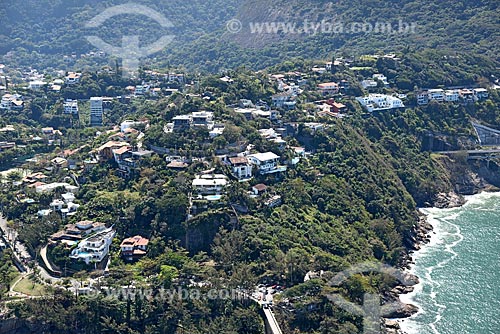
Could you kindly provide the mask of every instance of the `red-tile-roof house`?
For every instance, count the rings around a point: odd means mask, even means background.
[[[147,247],[149,243],[149,239],[143,237],[138,235],[124,239],[120,245],[122,257],[129,261],[139,258],[145,255],[147,251]]]

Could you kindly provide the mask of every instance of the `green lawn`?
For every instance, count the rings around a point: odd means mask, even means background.
[[[26,277],[25,278],[18,282],[16,286],[14,287],[13,291],[21,293],[32,296],[38,296],[46,294],[46,290],[45,286],[38,283],[33,284],[33,281]],[[15,282],[17,278],[16,279],[12,281]]]

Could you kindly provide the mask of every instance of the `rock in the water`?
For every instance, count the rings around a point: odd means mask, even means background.
[[[407,318],[413,315],[418,312],[418,307],[414,305],[410,304],[405,304],[400,302],[398,303],[395,304],[400,304],[394,309],[389,311],[389,314],[385,314],[386,317],[394,319],[395,318]]]
[[[395,320],[386,319],[385,322],[385,324],[386,328],[395,329],[400,329],[400,327],[399,323]]]

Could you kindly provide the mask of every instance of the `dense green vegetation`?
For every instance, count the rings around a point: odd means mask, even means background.
[[[346,1],[323,1],[317,2],[289,1],[245,1],[241,0],[208,2],[198,1],[171,1],[160,4],[156,1],[141,1],[141,4],[148,6],[165,15],[175,26],[171,29],[165,29],[152,20],[137,15],[119,16],[109,20],[96,32],[84,27],[90,19],[112,5],[123,4],[127,1],[36,1],[5,1],[0,4],[0,15],[3,29],[0,38],[0,55],[14,50],[13,55],[1,61],[28,66],[34,63],[48,67],[74,66],[76,60],[79,67],[94,66],[96,62],[103,64],[108,60],[98,57],[84,58],[77,60],[71,58],[72,54],[79,55],[95,49],[85,40],[85,36],[98,34],[113,45],[121,45],[121,36],[140,34],[146,44],[156,40],[164,34],[175,34],[175,41],[155,57],[155,61],[165,67],[184,67],[215,71],[231,68],[241,65],[263,68],[293,57],[318,58],[366,53],[399,51],[406,48],[411,52],[426,48],[446,50],[458,55],[471,54],[485,54],[495,58],[498,54],[498,30],[495,23],[499,14],[498,3],[494,1],[442,1],[438,3],[422,0],[386,1],[378,0],[358,2]],[[305,21],[317,24],[323,22],[344,24],[345,30],[341,33],[291,34],[283,32],[264,34],[251,34],[249,22],[290,22],[301,28]],[[400,22],[416,25],[415,33],[350,32],[350,25],[355,22],[368,23],[373,26],[378,22],[390,24],[398,32]],[[243,22],[243,30],[235,35],[226,32],[226,22],[235,17]],[[62,55],[70,56],[65,64]]]
[[[214,75],[202,76],[199,87],[157,99],[136,98],[130,105],[115,101],[107,114],[107,125],[128,117],[154,120],[146,132],[143,144],[169,149],[181,155],[195,158],[205,156],[205,161],[195,161],[182,172],[171,170],[160,154],[143,161],[140,171],[127,178],[117,176],[115,163],[110,161],[87,171],[77,172],[81,183],[78,202],[84,205],[69,222],[90,219],[114,225],[120,237],[141,234],[152,238],[147,256],[133,265],[120,260],[118,239],[113,245],[111,274],[100,282],[103,286],[118,287],[132,284],[159,292],[162,287],[192,289],[191,280],[203,283],[202,288],[253,288],[259,281],[289,287],[281,298],[293,312],[280,314],[282,325],[292,331],[320,333],[333,329],[340,333],[356,333],[362,321],[333,306],[326,296],[333,291],[339,291],[358,303],[364,291],[388,291],[395,283],[380,276],[375,280],[356,275],[339,290],[328,286],[325,279],[302,282],[307,271],[323,270],[334,273],[365,260],[375,260],[398,266],[411,245],[410,238],[417,220],[416,207],[432,203],[437,193],[453,189],[442,161],[427,153],[426,139],[429,133],[439,133],[450,146],[458,149],[475,145],[469,119],[474,118],[493,125],[498,124],[498,93],[491,90],[489,100],[468,105],[435,103],[418,107],[414,105],[414,90],[398,80],[403,74],[418,85],[445,84],[483,84],[494,69],[488,59],[461,57],[450,67],[439,52],[404,55],[396,66],[384,60],[361,59],[353,65],[364,68],[362,73],[341,66],[330,73],[309,75],[306,93],[299,96],[299,110],[280,112],[282,122],[322,121],[325,129],[315,131],[303,126],[287,138],[290,146],[303,146],[314,154],[279,177],[258,176],[248,184],[232,183],[227,194],[217,204],[195,199],[196,213],[191,219],[187,217],[192,176],[211,167],[217,173],[229,174],[229,170],[214,157],[217,151],[251,143],[260,151],[272,151],[282,156],[283,163],[293,156],[292,152],[262,138],[256,130],[272,126],[270,120],[262,118],[247,121],[227,106],[241,98],[268,101],[276,89],[267,79],[268,72],[255,73],[244,68],[229,72],[235,83],[223,83]],[[56,289],[52,299],[13,304],[14,315],[38,324],[43,323],[44,330],[53,333],[83,332],[137,333],[262,333],[262,328],[257,311],[246,301],[218,299],[155,300],[81,296],[77,299]],[[0,125],[15,124],[19,130],[2,135],[5,140],[21,141],[31,134],[36,135],[42,126],[52,125],[60,129],[64,139],[55,151],[87,145],[72,157],[83,161],[92,150],[104,143],[113,132],[97,135],[83,122],[67,122],[61,114],[59,96],[40,97],[45,92],[32,92],[28,107],[31,113],[6,113]],[[33,190],[18,191],[11,182],[21,178],[13,174],[8,176],[0,200],[8,217],[23,225],[19,236],[33,254],[64,224],[57,213],[41,219],[35,213],[63,192],[62,188],[51,195],[38,194]],[[361,92],[357,80],[380,71],[386,73],[397,90],[409,93],[407,109],[366,115],[350,95]],[[329,118],[314,119],[310,101],[319,98],[313,88],[318,82],[347,79],[353,88],[339,99],[349,106],[349,117],[341,119]],[[221,136],[211,140],[206,130],[198,129],[175,134],[164,133],[163,127],[172,117],[197,110],[210,110],[227,127]],[[81,85],[64,89],[61,94],[73,94],[78,98],[87,98],[88,90],[123,92],[123,83],[118,79],[116,83],[106,74],[85,73]],[[262,200],[248,197],[249,186],[262,182],[269,186],[269,193],[282,195],[283,205],[273,209],[264,206]],[[48,250],[54,264],[69,274],[86,268],[80,264],[76,265],[67,259],[70,249],[59,246]],[[295,70],[308,71],[315,63],[294,60],[270,68],[268,73]],[[434,76],[421,76],[418,64],[435,63]],[[45,182],[62,180],[67,172],[55,168]],[[35,204],[19,203],[14,197],[20,193],[35,200]],[[27,148],[40,153],[42,148],[27,142]],[[41,171],[44,161],[28,166]],[[233,205],[246,209],[235,216]],[[390,88],[378,87],[377,92],[391,92]],[[467,75],[462,75],[458,68],[468,69]],[[474,66],[473,59],[479,59],[481,66]],[[207,99],[186,92],[204,94]],[[37,115],[35,105],[42,105]]]
[[[0,166],[3,171],[36,154],[39,159],[21,166],[48,175],[44,182],[67,182],[81,186],[75,201],[81,205],[76,215],[64,220],[57,212],[40,218],[36,213],[66,191],[61,188],[48,195],[17,184],[24,177],[16,171],[0,178],[0,207],[34,258],[52,235],[66,224],[88,219],[114,226],[118,234],[112,245],[109,276],[68,258],[73,246],[48,246],[48,255],[56,268],[68,276],[50,289],[50,297],[9,304],[10,313],[27,322],[35,332],[60,333],[214,333],[264,333],[259,308],[250,301],[236,298],[165,298],[163,289],[206,293],[212,289],[254,290],[258,284],[286,286],[285,292],[276,298],[275,312],[286,333],[359,333],[363,320],[338,308],[326,296],[337,292],[360,305],[364,292],[386,294],[396,283],[381,275],[355,275],[339,288],[327,284],[331,275],[363,261],[378,261],[400,267],[412,246],[418,215],[416,207],[431,205],[439,193],[455,190],[446,159],[430,152],[447,149],[461,150],[478,147],[471,119],[500,128],[500,94],[491,88],[488,99],[467,104],[432,102],[422,107],[416,104],[416,94],[420,89],[460,86],[489,88],[498,76],[498,3],[494,1],[353,1],[210,1],[141,1],[169,18],[175,26],[171,31],[136,15],[116,17],[94,32],[83,25],[105,8],[125,1],[5,1],[1,2],[0,62],[6,64],[12,91],[22,92],[25,103],[24,111],[0,111],[0,128],[13,124],[15,131],[0,132],[0,141],[16,142],[16,148],[0,152]],[[206,171],[230,175],[230,168],[216,156],[244,150],[251,143],[254,152],[274,152],[288,168],[285,173],[263,176],[241,183],[232,179],[222,199],[212,202],[192,195],[194,175]],[[346,22],[404,22],[417,24],[416,33],[383,35],[375,33],[296,35],[282,33],[254,36],[247,31],[249,22],[303,22],[304,18],[319,22],[332,18]],[[149,127],[142,126],[144,148],[164,152],[144,159],[128,177],[122,177],[113,158],[87,170],[81,167],[95,150],[119,132],[113,127],[126,119],[149,119]],[[176,34],[176,41],[152,59],[146,60],[136,79],[124,80],[115,57],[84,56],[94,48],[84,40],[87,34],[102,35],[109,43],[120,46],[122,34],[140,35],[146,45],[166,33]],[[279,109],[279,123],[259,116],[249,121],[232,109],[242,98],[269,104],[278,89],[269,74],[290,72],[299,70],[305,82],[295,110]],[[377,73],[387,75],[389,87],[380,84],[369,92],[406,95],[406,109],[367,114],[354,99],[368,92],[359,83]],[[128,94],[128,86],[150,82],[160,89],[180,89],[170,95],[136,96],[131,101],[116,98],[105,108],[103,128],[88,128],[90,96],[122,96]],[[27,90],[22,68],[48,69],[46,79],[59,77],[54,70],[70,69],[84,72],[79,85],[63,86],[60,92]],[[203,127],[172,133],[163,131],[173,117],[201,110],[212,111],[217,122],[226,125],[223,133],[213,139]],[[340,119],[318,114],[314,102],[324,98],[316,89],[318,83],[346,80],[351,87],[333,97],[347,106],[347,116]],[[120,239],[138,234],[151,238],[146,257],[129,264],[120,257]],[[97,296],[75,295],[62,289],[95,276],[103,293]],[[9,250],[0,257],[0,299],[4,299],[14,272]],[[295,125],[299,125],[285,136],[286,148],[262,137],[257,130]],[[104,288],[119,289],[129,285],[152,292],[152,298],[110,297]],[[187,85],[153,78],[147,70],[185,71]],[[49,161],[56,156],[70,157],[79,166],[73,171],[55,167]],[[184,170],[169,169],[165,151],[190,161]],[[64,99],[79,99],[80,115],[76,117],[63,114]],[[243,21],[243,31],[232,35],[225,32],[225,22],[235,17]],[[321,74],[310,69],[342,56],[342,63]],[[251,186],[261,183],[268,185],[267,193],[260,197],[249,196]],[[297,145],[311,153],[297,164],[291,164]],[[50,126],[60,131],[51,145],[40,129]],[[271,209],[264,203],[273,195],[280,195],[283,203]],[[303,282],[308,271],[326,271],[326,276]],[[463,173],[468,169],[464,159],[459,154],[456,162]],[[307,122],[322,123],[319,130],[306,126]],[[139,143],[137,136],[128,139],[135,148]],[[395,51],[393,58],[375,56]],[[219,80],[222,74],[233,82]]]

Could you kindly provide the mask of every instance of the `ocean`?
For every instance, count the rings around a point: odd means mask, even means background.
[[[414,304],[421,310],[411,318],[403,320],[400,324],[403,331],[409,334],[500,334],[500,193],[482,193],[477,195],[467,197],[467,203],[460,208],[446,209],[421,209],[428,216],[428,220],[434,227],[431,242],[414,254],[415,263],[409,271],[419,277],[421,282],[411,294],[401,296],[402,302]]]

